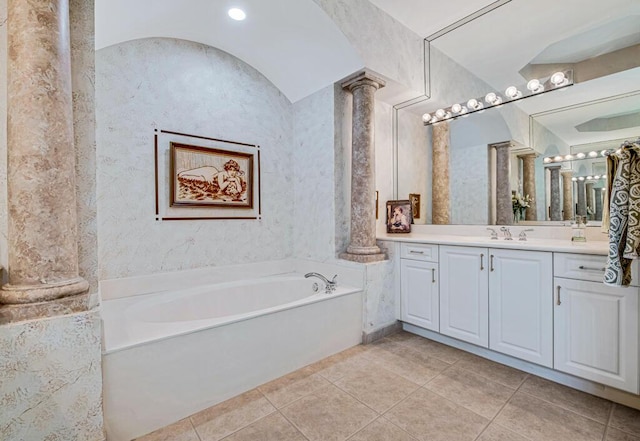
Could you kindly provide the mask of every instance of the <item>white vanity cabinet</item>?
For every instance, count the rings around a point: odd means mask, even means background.
[[[553,365],[553,300],[552,296],[553,280],[552,253],[544,252],[451,246],[440,246],[441,285],[440,290],[440,327],[441,333],[467,342],[548,367]]]
[[[557,254],[555,260],[554,369],[633,393],[638,394],[640,390],[639,384],[638,357],[639,336],[638,319],[640,312],[638,299],[640,287],[610,287],[602,283],[602,269],[606,263],[605,256],[587,256]],[[633,278],[635,284],[639,279]]]
[[[489,349],[548,367],[553,367],[553,266],[552,252],[490,249],[489,296]]]
[[[400,265],[401,277],[401,319],[405,322],[427,329],[438,332],[439,326],[438,246],[425,244],[402,244]]]
[[[480,346],[488,347],[488,271],[488,249],[475,247],[453,246],[440,246],[439,254],[440,274],[440,333]]]

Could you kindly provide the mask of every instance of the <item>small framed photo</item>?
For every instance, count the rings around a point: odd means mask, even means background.
[[[387,206],[387,233],[411,233],[412,213],[412,206],[410,200],[393,200],[391,201],[387,201],[386,208]]]
[[[412,213],[413,219],[420,219],[420,205],[421,195],[419,194],[409,194],[409,199],[411,203]]]

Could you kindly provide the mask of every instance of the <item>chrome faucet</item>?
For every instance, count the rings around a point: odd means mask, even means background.
[[[535,230],[531,228],[532,229],[525,229],[520,232],[519,236],[519,240],[522,241],[526,241],[527,239],[526,232],[531,232]]]
[[[492,228],[488,227],[487,226],[487,230],[491,231],[491,239],[494,240],[498,240],[498,234],[496,230]]]
[[[503,226],[503,227],[500,228],[500,231],[502,231],[504,235],[504,240],[513,240],[512,237],[512,235],[508,227]]]
[[[329,280],[324,276],[318,273],[314,272],[312,272],[305,274],[304,278],[315,277],[316,277],[322,280],[325,284],[325,293],[329,294],[330,293],[334,292],[337,286],[337,280],[336,282],[337,274],[331,279],[333,280]]]

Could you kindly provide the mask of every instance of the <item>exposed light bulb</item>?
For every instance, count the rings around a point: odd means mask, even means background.
[[[586,157],[585,153],[579,152],[581,153],[576,154],[576,157],[579,159],[584,159]]]
[[[541,82],[537,79],[531,79],[527,84],[527,89],[531,91],[533,93],[538,93],[543,91],[544,87]]]
[[[586,179],[583,177],[579,177],[578,179],[579,181],[583,181]]]
[[[459,113],[462,115],[466,115],[464,114],[468,113],[468,108],[465,106],[461,106],[461,109]]]
[[[455,114],[456,114],[460,113],[462,109],[462,105],[461,105],[457,103],[451,106],[451,111]]]
[[[573,176],[572,181],[574,181],[574,182],[578,180],[578,178],[574,177]]]
[[[553,162],[553,159],[550,157],[545,157],[543,160],[544,163],[549,163]]]
[[[468,108],[474,110],[478,110],[482,108],[484,108],[483,107],[482,103],[477,100],[472,98],[467,103]]]
[[[497,95],[493,92],[489,92],[485,97],[485,102],[492,105],[495,104],[498,99]]]
[[[593,176],[587,176],[586,179],[589,180],[593,180]]]
[[[592,151],[588,153],[588,156],[592,158],[597,157],[598,155],[598,153],[594,151]]]
[[[431,121],[432,117],[429,113],[426,113],[422,115],[422,119],[424,123],[429,123]]]
[[[568,83],[568,81],[564,73],[562,72],[555,72],[550,78],[550,82],[555,86],[553,87],[558,87],[564,85]]]
[[[513,100],[518,98],[522,96],[522,93],[515,86],[511,86],[507,88],[505,92],[505,96]]]
[[[436,116],[440,119],[444,118],[446,114],[447,113],[443,110],[445,109],[437,109],[435,113]]]
[[[594,180],[599,180],[600,178],[600,176],[598,175],[596,175],[594,176],[593,177]]]
[[[246,18],[246,14],[242,9],[236,8],[232,8],[228,10],[228,16],[237,21],[241,21],[245,19]]]
[[[570,154],[567,155],[563,158],[566,160],[572,160],[573,158],[574,157]]]
[[[554,161],[558,162],[563,161],[564,158],[561,156],[559,155],[554,157]]]

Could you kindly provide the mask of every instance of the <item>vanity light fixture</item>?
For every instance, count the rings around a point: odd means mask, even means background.
[[[551,156],[543,158],[543,164],[555,163],[574,160],[579,159],[590,159],[607,156],[609,154],[614,152],[618,152],[621,150],[608,150],[606,149],[601,151],[579,152],[574,155],[570,154],[563,156],[559,155]]]
[[[567,71],[557,72],[550,77],[544,80],[538,79],[534,79],[528,82],[526,86],[519,87],[511,86],[506,89],[503,97],[498,92],[489,92],[482,97],[469,99],[466,103],[456,103],[448,108],[438,109],[435,112],[423,114],[423,124],[430,125],[445,120],[455,119],[459,117],[465,117],[472,113],[479,112],[492,107],[500,107],[501,105],[560,89],[573,85],[573,70],[565,70]]]
[[[245,19],[246,18],[246,14],[242,9],[238,8],[232,8],[228,10],[228,14],[230,18],[237,21],[241,21]]]
[[[576,182],[577,181],[589,181],[606,180],[606,175],[596,175],[592,176],[590,175],[588,176],[576,176],[572,177],[572,181]]]

